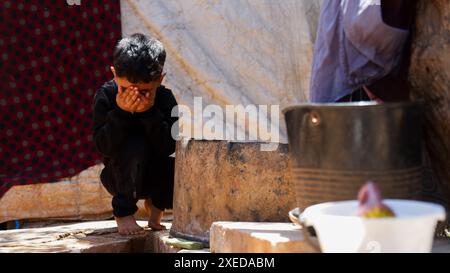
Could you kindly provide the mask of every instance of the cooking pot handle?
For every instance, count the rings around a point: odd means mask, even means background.
[[[305,220],[306,220],[303,214],[300,214],[300,208],[296,208],[290,211],[289,212],[289,217],[291,221],[295,224],[299,225],[301,228],[301,232],[303,233],[305,240],[309,246],[310,245],[316,252],[321,252],[320,246],[317,237],[311,235],[308,229],[309,226],[307,225]]]

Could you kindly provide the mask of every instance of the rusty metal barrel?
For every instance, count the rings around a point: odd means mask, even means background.
[[[422,118],[420,105],[408,102],[379,104],[368,102],[358,103],[322,104],[307,104],[290,107],[283,110],[287,127],[290,154],[292,159],[293,184],[295,188],[298,207],[302,210],[312,205],[324,202],[356,199],[358,191],[363,184],[369,180],[377,183],[380,188],[384,198],[409,199],[420,199],[422,172],[422,142],[421,124]]]
[[[173,218],[170,234],[176,237],[203,242],[208,245],[211,224],[216,221],[271,222],[289,221],[288,212],[295,207],[295,193],[291,184],[291,176],[287,144],[279,144],[275,151],[261,151],[261,143],[253,142],[233,142],[225,141],[189,140],[177,141],[175,169]]]

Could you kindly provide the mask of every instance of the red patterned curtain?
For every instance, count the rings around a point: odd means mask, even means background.
[[[25,1],[3,0],[0,3],[0,107],[1,111],[0,124],[0,198],[12,185],[19,185],[55,181],[60,178],[72,176],[92,165],[100,162],[93,143],[91,134],[92,102],[95,91],[107,80],[111,78],[109,67],[112,62],[113,45],[121,38],[120,1],[80,0],[35,0]]]

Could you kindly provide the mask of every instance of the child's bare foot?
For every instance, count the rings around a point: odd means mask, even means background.
[[[124,235],[131,235],[142,234],[144,233],[144,229],[137,224],[135,219],[133,215],[129,215],[131,216],[121,217],[115,217],[116,222],[118,227],[118,230],[119,234]]]
[[[154,222],[149,221],[148,223],[148,227],[155,231],[166,230],[167,228],[163,225],[154,223]]]
[[[146,210],[149,216],[148,226],[153,230],[157,231],[160,230],[165,230],[166,228],[165,226],[160,224],[163,215],[163,211],[159,209],[152,205],[151,199],[146,199],[144,203],[145,207]]]

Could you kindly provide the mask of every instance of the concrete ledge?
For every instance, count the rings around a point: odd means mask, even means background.
[[[210,253],[210,249],[192,250],[184,250],[165,244],[164,239],[169,236],[169,230],[155,231],[147,230],[144,235],[126,236],[118,235],[115,221],[92,221],[79,223],[37,223],[34,227],[17,230],[0,231],[0,253],[33,253],[40,252],[55,253],[59,252],[80,253],[132,253],[136,252],[157,253]],[[211,229],[211,252],[246,253],[271,253],[314,252],[303,239],[298,227],[290,223],[253,223],[231,222],[215,222]],[[450,239],[437,239],[434,244],[433,253],[450,253]],[[147,221],[138,221],[138,225],[145,226]],[[163,222],[170,229],[171,223]]]
[[[138,252],[155,253],[176,253],[181,251],[181,249],[173,247],[164,243],[164,238],[169,236],[170,222],[162,222],[169,229],[162,231],[152,231],[147,228],[145,234],[130,236],[123,236],[118,234],[115,221],[88,221],[79,223],[57,223],[39,222],[32,224],[27,228],[16,230],[0,231],[0,253],[134,253]],[[208,249],[201,250],[183,250],[182,253],[209,253]],[[145,221],[138,221],[139,225],[144,227],[148,223]]]
[[[155,234],[152,236],[152,240],[153,244],[149,249],[151,249],[150,253],[176,253],[180,251],[181,249],[168,245],[163,241],[163,238],[169,236],[169,231],[167,230],[165,231],[159,232]]]
[[[33,253],[40,252],[60,252],[83,253],[91,252],[106,253],[153,252],[158,249],[157,238],[163,234],[168,233],[168,230],[155,232],[147,229],[144,235],[124,236],[118,234],[115,221],[91,221],[82,223],[66,224],[56,224],[52,226],[14,230],[0,231],[0,252],[18,253],[19,252],[29,252]],[[139,225],[144,226],[148,223],[144,221],[138,221]],[[171,223],[163,223],[169,228]]]
[[[293,224],[289,223],[233,222],[216,222],[212,224],[210,232],[210,248],[212,253],[303,253],[307,253],[316,252],[305,241],[298,227]]]
[[[212,253],[310,253],[315,252],[305,241],[299,227],[291,223],[263,223],[241,222],[214,222],[210,231],[210,248]],[[439,238],[434,241],[432,253],[450,253],[450,238]]]

